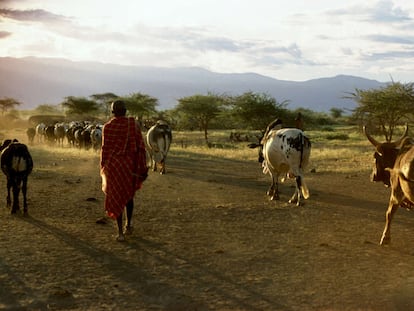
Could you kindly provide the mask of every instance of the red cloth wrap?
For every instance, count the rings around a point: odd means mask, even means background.
[[[143,180],[139,176],[147,173],[145,146],[139,126],[132,117],[114,117],[104,125],[103,129],[100,167],[102,180],[102,190],[105,194],[105,199],[104,206],[108,216],[115,219],[121,215],[127,202],[134,198],[135,192],[142,187]]]

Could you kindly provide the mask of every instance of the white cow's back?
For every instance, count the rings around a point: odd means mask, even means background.
[[[268,133],[263,142],[263,154],[264,158],[263,165],[263,173],[269,173],[275,177],[281,176],[286,177],[303,177],[303,173],[309,162],[311,148],[309,142],[306,138],[305,134],[301,130],[294,128],[283,128],[285,129],[272,130]],[[302,181],[304,189],[302,189],[305,199],[308,195],[308,190],[304,181]]]

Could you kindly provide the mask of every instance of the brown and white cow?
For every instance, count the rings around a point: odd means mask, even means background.
[[[289,202],[301,205],[301,196],[305,199],[309,198],[309,191],[303,177],[303,173],[307,166],[309,161],[311,149],[311,142],[302,130],[294,128],[286,128],[280,129],[281,124],[281,120],[276,120],[268,126],[263,138],[259,144],[249,144],[249,148],[254,148],[259,147],[259,160],[262,164],[264,174],[269,173],[272,179],[271,185],[267,192],[272,200],[279,200],[278,180],[282,175],[282,182],[287,178],[296,178],[296,188],[294,193]]]
[[[158,120],[148,131],[146,135],[146,140],[147,150],[149,154],[149,158],[151,162],[151,166],[153,167],[153,171],[157,171],[157,163],[160,167],[160,174],[165,174],[166,172],[165,164],[167,155],[169,150],[172,139],[172,132],[170,126],[164,121]]]
[[[386,221],[384,230],[380,242],[381,245],[390,243],[391,239],[391,235],[390,228],[393,217],[398,207],[402,207],[410,209],[414,207],[414,140],[407,136],[408,126],[407,126],[403,135],[396,142],[387,142],[381,143],[374,139],[367,131],[366,127],[363,128],[365,134],[376,150],[374,154],[375,162],[375,166],[372,173],[372,181],[383,182],[387,187],[391,186],[391,193],[387,211],[386,212]]]

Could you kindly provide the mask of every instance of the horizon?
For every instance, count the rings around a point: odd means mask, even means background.
[[[375,81],[382,83],[388,83],[393,81],[392,77],[386,81],[381,81],[374,79],[369,78],[362,76],[358,76],[350,74],[337,73],[330,76],[322,76],[309,79],[305,80],[289,80],[281,79],[254,72],[220,72],[214,71],[198,66],[167,67],[144,65],[127,65],[97,61],[92,60],[78,61],[68,59],[64,58],[52,57],[26,56],[20,57],[0,56],[0,60],[2,58],[20,59],[22,60],[27,59],[44,60],[61,61],[65,61],[73,63],[83,63],[96,64],[104,66],[109,65],[109,66],[132,67],[137,68],[160,69],[168,69],[172,70],[177,69],[198,69],[207,71],[215,74],[242,75],[249,74],[261,76],[266,78],[273,79],[278,81],[293,82],[308,82],[314,80],[335,78],[340,76],[358,78]]]
[[[89,97],[93,94],[112,93],[123,96],[134,93],[142,93],[157,98],[160,108],[165,109],[171,108],[176,104],[178,99],[196,94],[206,94],[210,92],[235,96],[248,92],[260,93],[270,95],[279,102],[289,101],[289,108],[308,108],[314,111],[327,111],[333,107],[347,109],[354,104],[344,98],[344,94],[353,91],[357,88],[362,89],[379,88],[387,83],[358,76],[340,74],[330,77],[323,77],[302,81],[293,81],[277,79],[256,73],[250,73],[222,74],[198,67],[172,68],[130,66],[88,61],[81,62],[64,59],[31,57],[18,58],[0,57],[0,70],[6,78],[0,85],[0,95],[20,100],[26,107],[34,107],[45,104],[54,105],[61,103],[66,96]]]
[[[0,0],[0,38],[2,45],[0,56],[17,58],[28,57],[40,57],[61,58],[73,61],[95,61],[107,64],[169,68],[198,67],[216,73],[252,73],[280,80],[299,82],[340,75],[354,76],[384,82],[392,79],[403,83],[413,81],[414,64],[412,60],[414,53],[414,3],[401,0],[379,0],[362,3],[357,0],[351,0],[346,3],[328,0],[303,1],[259,0],[252,3],[247,0],[234,1],[200,0],[193,3],[183,0],[157,0],[150,2],[126,0],[120,5],[94,0],[55,1],[50,0]]]

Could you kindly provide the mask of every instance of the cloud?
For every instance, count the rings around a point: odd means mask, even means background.
[[[387,0],[382,0],[377,2],[376,6],[373,7],[371,13],[370,11],[370,16],[373,21],[382,22],[402,22],[411,21],[409,13],[404,11],[400,8],[394,6],[393,1]]]
[[[228,38],[220,37],[207,37],[203,38],[194,38],[190,41],[183,42],[190,48],[205,51],[220,51],[235,52],[239,52],[242,48],[240,44],[233,40]]]
[[[359,19],[360,21],[380,23],[401,23],[412,22],[413,20],[410,16],[410,12],[404,10],[399,7],[395,6],[393,0],[381,0],[376,2],[370,6],[359,5],[341,9],[327,11],[326,15],[335,19],[339,17],[344,17],[348,19]]]
[[[12,35],[12,33],[10,32],[4,31],[0,31],[0,39],[5,38]]]
[[[61,15],[59,15],[40,9],[24,10],[4,9],[0,9],[0,17],[5,18],[12,19],[20,21],[45,22],[54,22],[52,23],[61,22],[66,22],[70,20],[66,17]]]
[[[266,54],[283,54],[288,55],[296,59],[298,59],[302,58],[302,52],[298,45],[294,43],[286,47],[287,46],[270,46],[262,48],[261,51]]]
[[[402,60],[404,59],[409,60],[413,58],[414,56],[414,50],[408,50],[404,51],[391,51],[387,52],[375,53],[368,54],[363,56],[364,59],[368,61],[374,61],[389,60],[393,60],[397,59]]]
[[[152,46],[158,46],[163,49],[189,49],[193,51],[204,52],[223,52],[238,53],[248,49],[251,43],[240,40],[235,40],[229,37],[223,36],[218,36],[201,27],[151,27],[140,24],[136,26],[130,31],[126,32],[131,36],[131,38],[135,36],[136,40],[140,40],[141,43],[145,43]]]
[[[366,39],[377,42],[386,43],[391,43],[407,45],[414,45],[414,37],[411,36],[405,37],[386,35],[382,35],[374,34],[376,35],[371,35],[365,36]]]

